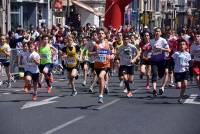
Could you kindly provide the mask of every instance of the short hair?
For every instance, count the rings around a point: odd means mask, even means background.
[[[178,39],[177,42],[178,42],[178,46],[182,45],[181,44],[181,42],[185,42],[186,46],[187,45],[187,41],[183,39]]]
[[[43,34],[41,37],[42,40],[47,37],[49,38],[50,36],[47,34]]]
[[[156,27],[154,30],[155,33],[158,29],[159,30],[161,31],[161,28],[160,27]]]

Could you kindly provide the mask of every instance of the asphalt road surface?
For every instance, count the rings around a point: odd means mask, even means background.
[[[63,79],[63,76],[56,76],[56,81],[53,85],[53,94],[48,94],[45,86],[39,90],[38,100],[35,102],[31,102],[31,94],[24,93],[23,88],[23,81],[19,80],[15,83],[11,89],[3,88],[0,89],[0,134],[200,134],[200,100],[198,96],[199,92],[195,84],[190,84],[186,93],[189,97],[184,100],[185,104],[178,104],[177,99],[179,95],[179,90],[174,88],[167,87],[164,94],[155,98],[153,98],[151,93],[147,93],[145,89],[145,80],[140,80],[138,75],[136,75],[133,87],[134,89],[134,94],[132,98],[127,98],[126,94],[122,93],[123,89],[119,85],[119,79],[115,76],[111,78],[109,84],[110,93],[104,96],[104,104],[97,104],[97,99],[98,93],[91,94],[87,92],[89,87],[88,84],[85,88],[81,85],[82,79],[81,77],[76,81],[78,93],[75,97],[70,96],[71,92],[67,80]],[[87,83],[91,83],[89,79]],[[96,91],[99,91],[96,86]]]

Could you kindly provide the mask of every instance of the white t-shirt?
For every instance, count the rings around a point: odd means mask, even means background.
[[[118,52],[119,52],[120,64],[121,65],[131,66],[132,65],[131,61],[134,57],[136,53],[137,49],[134,45],[130,44],[126,45],[123,45],[119,47]]]
[[[200,45],[194,44],[193,44],[190,49],[191,55],[195,56],[194,57],[195,62],[196,61],[200,61]]]
[[[152,49],[151,55],[152,61],[158,61],[156,60],[160,61],[164,59],[162,58],[167,58],[169,56],[169,52],[163,52],[160,48],[156,48],[155,46],[159,46],[159,47],[167,49],[168,47],[169,49],[169,46],[166,40],[167,39],[165,39],[161,37],[157,40],[154,39],[150,41],[150,42]]]
[[[26,71],[28,71],[32,73],[39,73],[39,69],[37,64],[35,64],[35,62],[31,59],[35,58],[33,59],[40,59],[40,55],[36,52],[35,51],[31,53],[29,51],[29,55],[28,53],[26,59],[27,61],[24,67],[25,72]]]
[[[173,58],[175,63],[174,72],[179,73],[189,71],[189,61],[191,60],[191,56],[190,53],[186,52],[182,52],[178,51],[176,52],[172,55],[172,59]]]
[[[27,63],[27,58],[30,54],[30,52],[24,52],[23,50],[21,54],[20,52],[20,56],[23,58],[21,58],[21,62],[22,66],[25,66]]]

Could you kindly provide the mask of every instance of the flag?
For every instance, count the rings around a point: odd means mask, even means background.
[[[118,29],[123,25],[124,21],[124,17],[125,7],[130,3],[131,3],[132,0],[106,0],[105,16],[104,26],[107,27],[112,26],[114,28]]]

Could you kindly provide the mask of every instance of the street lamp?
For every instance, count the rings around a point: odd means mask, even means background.
[[[148,1],[146,0],[144,0],[144,26],[142,27],[145,27],[146,23],[146,6]]]

